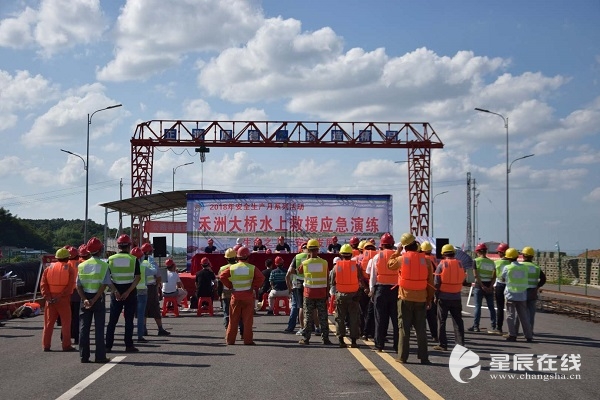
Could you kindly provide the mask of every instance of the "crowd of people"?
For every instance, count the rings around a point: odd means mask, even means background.
[[[449,313],[453,322],[455,343],[464,345],[465,336],[461,294],[466,281],[466,271],[456,256],[455,247],[447,243],[441,250],[442,260],[437,259],[429,242],[418,243],[412,234],[404,233],[397,244],[390,233],[386,233],[378,240],[353,238],[346,244],[331,243],[327,251],[338,254],[331,267],[326,259],[319,257],[320,243],[314,238],[303,243],[287,269],[281,256],[268,261],[263,272],[249,261],[252,251],[264,251],[259,238],[252,250],[239,244],[224,251],[224,264],[215,275],[207,257],[201,260],[202,268],[196,275],[197,307],[206,307],[202,299],[218,297],[222,302],[226,345],[235,345],[239,330],[244,345],[255,345],[252,329],[257,299],[268,298],[267,315],[272,315],[275,302],[282,298],[291,298],[291,309],[285,332],[300,335],[299,345],[309,345],[314,334],[326,345],[331,344],[327,305],[334,306],[335,324],[339,347],[347,347],[346,336],[351,347],[359,347],[358,339],[373,339],[375,351],[385,350],[390,320],[392,325],[391,347],[401,364],[408,361],[411,330],[415,331],[420,363],[429,364],[427,324],[434,351],[448,350],[446,323]],[[69,247],[59,249],[55,255],[57,261],[43,271],[40,291],[46,302],[42,343],[44,351],[51,351],[52,332],[58,316],[61,321],[62,351],[78,351],[72,344],[78,344],[81,363],[90,363],[90,331],[94,320],[95,362],[104,363],[110,360],[107,356],[112,350],[117,322],[123,314],[125,352],[137,352],[134,342],[134,321],[137,315],[137,343],[147,342],[147,317],[155,319],[159,335],[170,335],[163,327],[159,302],[161,295],[176,300],[175,308],[188,298],[172,259],[166,260],[167,274],[164,282],[151,256],[153,249],[149,243],[134,248],[129,235],[121,235],[117,240],[118,252],[105,261],[100,258],[102,242],[94,237],[77,249]],[[516,341],[520,325],[527,342],[532,342],[537,293],[546,279],[540,268],[533,263],[534,250],[526,246],[520,253],[502,242],[497,249],[500,259],[492,262],[488,257],[486,244],[477,245],[474,263],[474,284],[475,314],[469,332],[480,332],[481,308],[484,297],[490,310],[491,334],[505,335],[507,341]],[[110,288],[109,321],[106,325],[105,291]],[[288,251],[289,247],[280,237],[281,250]],[[507,332],[503,333],[505,303]]]

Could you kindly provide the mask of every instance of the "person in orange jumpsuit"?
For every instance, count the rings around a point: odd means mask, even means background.
[[[58,261],[54,263],[43,272],[40,288],[42,296],[46,301],[46,306],[44,314],[44,324],[42,344],[44,351],[51,351],[51,342],[53,330],[58,316],[60,316],[62,323],[61,329],[62,333],[62,347],[63,351],[78,351],[71,344],[71,317],[70,298],[73,291],[76,280],[76,271],[73,270],[68,263],[70,255],[68,249],[62,248],[56,252],[55,256]]]
[[[240,247],[237,251],[237,255],[238,263],[226,267],[220,274],[220,279],[224,286],[233,290],[230,305],[230,317],[226,335],[226,343],[234,346],[237,334],[237,328],[241,319],[244,327],[243,340],[245,345],[254,345],[252,328],[253,324],[254,308],[254,292],[262,286],[264,279],[263,275],[258,268],[248,262],[251,251],[246,247]]]

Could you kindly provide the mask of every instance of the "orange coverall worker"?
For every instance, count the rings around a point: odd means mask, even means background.
[[[42,295],[46,301],[46,305],[44,315],[44,324],[42,344],[44,351],[50,351],[52,337],[54,326],[59,315],[62,322],[61,328],[62,336],[62,349],[67,351],[72,349],[71,342],[71,308],[70,299],[75,286],[77,272],[65,261],[57,261],[44,271],[42,276],[40,288]]]

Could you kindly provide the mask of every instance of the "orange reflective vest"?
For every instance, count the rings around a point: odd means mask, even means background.
[[[69,259],[68,262],[69,266],[73,269],[74,273],[73,276],[73,280],[74,288],[76,285],[77,275],[78,271],[79,259]]]
[[[356,249],[353,249],[352,252],[352,257],[356,257],[360,255],[361,254],[360,250]]]
[[[466,275],[464,269],[459,261],[455,259],[446,259],[441,261],[442,269],[440,276],[441,282],[440,291],[447,293],[457,293],[461,292],[463,283]]]
[[[47,272],[46,278],[48,283],[51,294],[59,294],[63,292],[72,282],[69,282],[70,276],[70,270],[71,268],[69,264],[65,262],[54,262],[50,267]]]
[[[376,282],[377,284],[394,285],[397,283],[398,277],[398,271],[394,270],[390,270],[388,267],[388,261],[391,256],[395,251],[390,249],[386,249],[378,252],[378,256],[377,265],[377,273]]]
[[[336,290],[341,293],[352,293],[357,292],[359,288],[359,284],[357,266],[356,262],[352,260],[341,260],[336,263],[335,269],[336,278],[335,280]]]
[[[437,257],[433,254],[426,254],[426,258],[431,261],[433,269],[435,270],[436,266],[437,268],[438,262]]]
[[[361,268],[362,269],[364,274],[368,277],[370,275],[366,273],[366,272],[369,261],[377,254],[377,250],[364,250],[362,254],[362,258],[360,262]]]
[[[409,251],[401,256],[402,263],[400,273],[398,277],[398,286],[408,290],[422,290],[426,289],[428,282],[428,272],[429,272],[427,260],[425,254],[412,251]]]

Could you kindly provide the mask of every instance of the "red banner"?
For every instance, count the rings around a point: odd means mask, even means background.
[[[158,221],[147,221],[144,225],[144,232],[151,233],[187,233],[187,222],[180,222]]]

